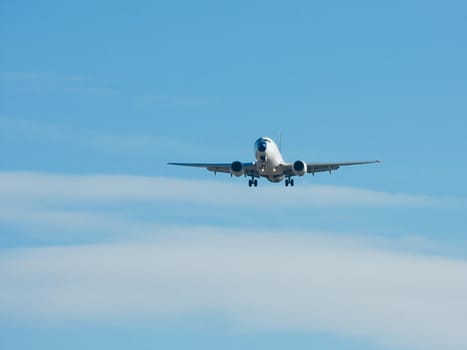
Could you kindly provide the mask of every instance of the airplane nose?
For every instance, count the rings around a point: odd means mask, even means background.
[[[258,143],[258,151],[263,152],[265,152],[267,147],[267,143],[264,141],[262,141]]]

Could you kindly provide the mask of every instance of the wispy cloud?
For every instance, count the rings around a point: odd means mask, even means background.
[[[133,219],[117,212],[109,212],[79,208],[72,209],[48,207],[42,208],[38,206],[30,205],[20,205],[14,202],[9,205],[2,202],[0,205],[0,223],[11,225],[20,229],[28,235],[26,236],[62,242],[70,242],[75,243],[84,241],[92,235],[93,241],[98,241],[119,240],[119,237],[132,235],[137,231],[139,235],[143,235],[149,228],[153,228],[157,225],[138,220]]]
[[[24,139],[30,143],[58,144],[78,146],[86,149],[90,149],[105,153],[122,154],[122,152],[132,152],[137,151],[150,153],[154,155],[154,150],[163,149],[169,149],[174,152],[186,155],[196,155],[203,154],[206,156],[224,156],[230,152],[218,148],[204,147],[190,143],[183,139],[158,135],[151,132],[143,133],[99,131],[59,124],[44,122],[45,121],[6,116],[0,116],[0,141],[6,143],[13,139]]]
[[[272,232],[264,234],[242,230],[228,235],[220,232],[168,235],[158,241],[130,244],[93,245],[89,246],[22,249],[3,252],[0,258],[0,316],[10,319],[67,321],[72,320],[119,322],[139,320],[168,320],[190,314],[218,313],[228,318],[237,331],[278,330],[321,331],[362,338],[387,345],[418,349],[462,349],[467,347],[465,328],[467,321],[467,262],[460,260],[420,256],[383,250],[350,238],[313,236],[290,233],[286,235]]]
[[[63,92],[94,95],[117,95],[118,91],[109,86],[109,82],[105,80],[78,74],[61,74],[50,72],[0,72],[0,80],[2,89],[17,91],[22,91],[43,93],[54,92]]]
[[[129,134],[88,131],[63,125],[59,125],[19,118],[14,118],[0,117],[0,123],[1,133],[5,133],[5,137],[12,137],[27,136],[29,141],[38,141],[50,143],[70,143],[106,152],[115,152],[162,148],[183,149],[185,146],[178,141],[166,137],[142,134]]]
[[[0,131],[5,137],[20,134],[23,136],[26,135],[34,139],[35,138],[44,140],[48,140],[50,142],[55,142],[64,140],[66,138],[64,129],[45,123],[40,123],[30,120],[18,118],[0,117]]]
[[[281,205],[318,207],[333,206],[418,206],[442,204],[454,204],[459,200],[447,198],[436,198],[428,196],[402,194],[340,186],[306,185],[291,189],[270,186],[253,190],[241,184],[223,181],[188,180],[160,177],[155,177],[128,175],[66,175],[45,173],[23,172],[0,172],[0,193],[4,198],[11,197],[27,199],[70,201],[179,201],[229,206],[236,206],[240,204],[244,206],[275,206],[280,196]],[[260,191],[259,195],[252,191]]]
[[[222,99],[218,97],[210,97],[182,96],[154,95],[146,95],[136,98],[135,100],[137,104],[146,105],[162,104],[173,105],[184,107],[198,107],[210,105],[219,103]]]
[[[49,72],[19,72],[0,72],[0,80],[7,81],[43,81],[66,82],[75,82],[98,83],[106,83],[107,81],[102,79],[98,79],[93,77],[77,74],[61,74]]]
[[[158,203],[157,209],[173,204],[187,203],[189,208],[206,207],[231,209],[236,207],[271,215],[277,206],[294,208],[413,207],[458,204],[455,200],[334,186],[303,186],[299,188],[267,187],[252,189],[238,183],[124,175],[72,175],[26,172],[0,172],[0,223],[21,227],[31,235],[65,236],[71,240],[51,240],[68,243],[79,241],[81,245],[48,247],[1,249],[0,257],[0,317],[8,320],[64,322],[74,320],[101,322],[165,321],[215,313],[225,316],[235,331],[275,330],[321,331],[367,339],[376,343],[419,349],[461,349],[467,345],[464,327],[467,321],[467,264],[465,260],[421,255],[411,248],[413,242],[345,234],[321,233],[313,230],[226,228],[211,226],[171,226],[156,219],[143,219],[124,209]],[[72,237],[90,233],[99,240],[80,240]],[[101,244],[82,245],[89,241]]]
[[[171,209],[176,208],[179,217],[171,219],[178,223],[181,215],[187,220],[200,221],[200,215],[209,215],[210,220],[222,218],[222,213],[235,211],[240,221],[245,212],[258,217],[267,217],[273,215],[284,215],[298,209],[305,213],[307,209],[338,209],[411,208],[444,206],[448,205],[457,206],[463,203],[460,199],[438,198],[417,195],[395,194],[380,191],[338,186],[304,185],[299,188],[287,188],[272,186],[254,189],[249,188],[242,182],[231,182],[228,178],[221,181],[208,181],[128,175],[68,175],[44,173],[16,172],[0,172],[0,222],[18,228],[27,234],[32,231],[43,233],[45,240],[66,232],[72,236],[81,237],[85,234],[94,234],[97,242],[106,237],[106,232],[112,232],[115,238],[138,234],[144,234],[164,223],[170,222]],[[305,225],[306,218],[302,218],[301,222]]]
[[[81,74],[68,74],[49,72],[28,72],[14,71],[12,72],[0,72],[0,82],[3,89],[32,91],[41,93],[48,92],[63,92],[77,94],[100,95],[123,95],[123,92],[111,86],[110,81],[103,79]],[[136,105],[170,105],[184,107],[201,107],[209,105],[217,104],[221,101],[221,97],[211,96],[176,96],[164,94],[144,94],[129,96]]]

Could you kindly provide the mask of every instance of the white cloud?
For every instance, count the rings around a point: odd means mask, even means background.
[[[147,95],[135,99],[136,104],[141,105],[163,104],[180,106],[183,107],[200,107],[215,104],[222,100],[218,97],[181,97],[161,95]]]
[[[147,230],[147,228],[154,227],[154,224],[146,223],[128,218],[121,214],[77,209],[67,209],[23,207],[18,208],[14,205],[0,205],[0,222],[6,223],[19,228],[24,232],[45,238],[59,238],[63,241],[75,240],[78,233],[81,238],[86,233],[92,234],[96,240],[100,240],[110,237],[114,240],[120,235],[124,234],[128,235],[137,230],[141,232]],[[98,231],[99,236],[95,236]]]
[[[72,93],[95,95],[109,95],[118,96],[124,94],[108,85],[110,81],[80,74],[67,74],[48,72],[11,72],[0,72],[0,80],[9,83],[2,88],[17,90],[19,85],[21,90],[40,92],[61,91]],[[142,96],[135,96],[131,97],[135,104],[140,105],[148,105],[163,104],[184,107],[200,107],[217,104],[221,101],[221,97],[185,96],[174,96],[155,94],[147,94]]]
[[[53,142],[62,141],[66,139],[66,137],[63,132],[63,130],[55,126],[50,125],[43,123],[39,123],[29,120],[17,118],[10,118],[0,117],[0,125],[1,131],[6,137],[12,134],[20,133],[24,135],[36,137]]]
[[[282,206],[313,207],[340,206],[417,206],[456,203],[456,199],[442,198],[436,198],[420,195],[411,195],[339,186],[305,185],[294,188],[284,188],[280,186],[267,186],[255,189],[247,188],[241,178],[234,182],[229,181],[228,175],[219,175],[225,177],[224,181],[192,180],[186,180],[170,178],[126,175],[66,175],[43,173],[17,172],[0,172],[0,195],[5,198],[22,200],[85,201],[181,201],[197,203],[231,206],[241,205],[246,207],[257,206],[275,207],[279,199]]]
[[[21,81],[36,82],[40,81],[45,82],[49,82],[62,83],[66,82],[81,83],[104,83],[108,81],[88,76],[83,75],[79,74],[61,74],[49,72],[0,72],[0,80],[9,81]]]
[[[258,227],[263,223],[255,218],[272,217],[265,222],[263,227],[274,228],[277,223],[282,227],[281,220],[294,214],[292,227],[310,228],[309,221],[311,217],[313,227],[323,227],[319,212],[324,211],[325,220],[340,220],[341,209],[362,211],[379,207],[382,213],[389,208],[417,208],[421,206],[430,206],[429,210],[437,209],[439,205],[462,205],[462,200],[441,199],[425,196],[416,196],[337,186],[304,185],[296,188],[285,188],[281,186],[266,186],[254,189],[246,187],[242,180],[225,178],[220,181],[187,180],[171,178],[123,175],[67,175],[26,172],[0,172],[0,224],[4,224],[10,239],[16,234],[24,238],[38,240],[43,243],[112,242],[133,238],[150,236],[163,225],[203,224],[207,222],[211,225],[228,222],[237,227]],[[372,242],[380,246],[413,251],[465,255],[453,242],[441,242],[423,238],[423,227],[416,231],[409,231],[397,224],[390,232],[397,235],[404,234],[403,239],[398,238],[396,243],[383,240]],[[382,227],[384,233],[390,228]],[[346,230],[347,224],[340,228]]]
[[[14,136],[27,137],[29,141],[39,141],[47,143],[73,144],[92,149],[113,153],[127,150],[131,151],[164,148],[176,149],[180,150],[184,149],[184,145],[177,141],[164,137],[140,134],[118,134],[91,132],[77,128],[71,128],[67,126],[57,125],[18,118],[12,118],[0,117],[0,125],[1,131],[5,136],[10,138]],[[104,88],[101,92],[106,93]]]
[[[219,313],[226,316],[239,331],[277,330],[322,331],[365,338],[380,343],[420,349],[459,349],[467,346],[467,338],[464,331],[467,319],[467,263],[463,260],[425,256],[407,252],[407,243],[351,236],[320,235],[315,232],[266,231],[204,227],[177,228],[163,227],[154,220],[145,221],[121,215],[120,208],[139,203],[188,203],[192,208],[204,205],[228,208],[241,206],[255,210],[259,207],[276,208],[279,199],[282,207],[291,207],[418,206],[457,203],[450,200],[345,187],[323,186],[304,186],[293,188],[269,186],[253,189],[246,187],[243,182],[187,180],[129,175],[69,175],[23,172],[0,172],[0,221],[22,226],[32,235],[44,229],[56,234],[100,231],[115,242],[122,233],[127,243],[55,247],[1,250],[0,258],[0,316],[9,319],[66,321],[71,320],[122,322],[137,320],[156,320],[161,322],[191,314]],[[154,237],[149,241],[140,241],[144,237]]]
[[[95,321],[168,320],[190,314],[218,313],[226,316],[239,331],[278,330],[322,331],[363,338],[382,344],[418,349],[463,349],[467,347],[467,262],[460,260],[393,252],[374,247],[361,239],[291,233],[285,234],[231,231],[227,234],[205,229],[210,233],[168,234],[156,242],[68,247],[50,247],[14,250],[0,254],[0,313],[3,317],[31,320],[76,320]]]
[[[457,202],[451,199],[438,199],[426,196],[398,194],[349,187],[306,185],[294,188],[284,188],[280,186],[268,186],[252,189],[247,187],[242,180],[225,178],[220,181],[187,180],[172,178],[124,175],[67,175],[27,172],[0,172],[0,221],[19,228],[24,232],[33,229],[45,233],[100,233],[110,231],[116,235],[147,231],[157,225],[161,217],[154,213],[151,218],[142,221],[138,211],[132,210],[135,204],[141,203],[146,207],[148,203],[164,207],[176,205],[180,213],[183,203],[189,210],[184,216],[195,215],[200,208],[216,208],[215,213],[219,213],[219,208],[229,209],[233,208],[238,211],[254,211],[263,216],[294,209],[321,208],[390,207],[425,206],[444,205]]]
[[[77,74],[61,74],[49,72],[0,72],[0,82],[6,82],[1,86],[1,90],[13,92],[30,92],[44,94],[62,92],[101,96],[104,95],[118,95],[121,93],[110,87],[107,81],[88,76]]]

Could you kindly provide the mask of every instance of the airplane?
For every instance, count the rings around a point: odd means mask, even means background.
[[[240,176],[250,177],[248,183],[249,187],[257,187],[258,183],[257,178],[263,177],[274,183],[278,183],[285,179],[285,186],[294,186],[294,176],[302,176],[308,173],[314,174],[320,172],[330,172],[338,169],[342,166],[356,165],[374,163],[379,163],[379,160],[327,163],[320,163],[306,162],[302,160],[297,160],[292,163],[285,162],[281,154],[280,149],[272,139],[268,137],[260,137],[255,141],[254,146],[255,162],[248,162],[234,161],[230,163],[167,163],[169,165],[204,168],[215,173],[229,173],[233,176],[239,177]]]

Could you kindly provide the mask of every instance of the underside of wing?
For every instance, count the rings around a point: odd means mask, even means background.
[[[329,171],[331,171],[339,169],[339,167],[343,166],[358,165],[375,163],[379,163],[381,161],[377,160],[372,160],[370,161],[358,161],[348,162],[326,163],[307,163],[307,172],[310,173]]]
[[[358,165],[375,163],[379,163],[379,160],[372,160],[368,161],[360,161],[346,162],[324,163],[306,163],[306,172],[313,174],[319,172],[329,172],[334,171],[338,169],[342,166]],[[294,163],[283,164],[284,175],[289,176],[293,176],[297,174],[294,171]]]
[[[248,163],[236,162],[230,163],[168,163],[168,165],[182,166],[191,167],[204,168],[208,170],[213,172],[230,173],[234,173],[240,170],[245,174],[249,176],[257,176],[258,174],[256,168],[253,163],[249,162]]]

